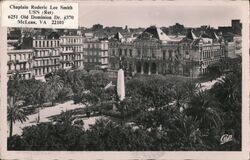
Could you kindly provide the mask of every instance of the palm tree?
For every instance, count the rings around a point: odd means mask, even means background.
[[[199,91],[196,95],[191,98],[188,108],[186,110],[186,114],[191,116],[199,121],[200,121],[200,128],[204,128],[208,129],[213,127],[217,128],[222,126],[223,122],[221,112],[221,111],[218,106],[219,106],[219,104],[215,99],[214,97],[208,94],[208,91]]]
[[[59,76],[55,74],[53,72],[51,76],[47,78],[46,83],[47,83],[47,87],[49,94],[49,98],[51,99],[52,105],[52,106],[54,105],[54,101],[56,98],[56,97],[61,89],[62,89],[64,84],[63,81],[60,76]]]
[[[190,80],[190,81],[185,82],[183,85],[183,87],[186,93],[189,98],[193,97],[196,93],[200,90],[201,86],[198,82],[198,84]]]
[[[183,114],[177,114],[172,116],[171,124],[169,124],[169,130],[168,132],[170,139],[169,145],[171,146],[171,149],[178,150],[204,150],[205,146],[206,147],[202,139],[202,133],[200,130],[198,121],[189,116],[189,117]]]
[[[174,90],[173,90],[174,106],[180,110],[180,111],[184,109],[186,105],[187,101],[186,103],[188,96],[187,98],[187,93],[186,93],[184,88],[181,86],[177,86],[179,85],[175,86]]]
[[[13,123],[17,122],[15,121],[20,121],[22,123],[28,119],[28,117],[26,116],[24,111],[22,107],[23,103],[23,101],[19,100],[15,100],[14,97],[8,97],[8,104],[7,109],[8,113],[7,118],[10,125],[9,136],[10,137],[12,136],[13,130]]]
[[[211,91],[218,99],[221,103],[227,103],[231,105],[236,106],[240,104],[241,106],[241,76],[239,76],[235,74],[229,74],[223,78],[216,83],[212,89],[212,91]],[[226,105],[225,107],[227,107]]]
[[[236,72],[227,75],[214,85],[212,89],[211,88],[211,93],[217,98],[220,103],[220,107],[223,112],[224,123],[223,127],[228,133],[232,133],[234,137],[234,141],[238,143],[237,147],[239,147],[237,149],[241,147],[241,142],[242,114],[242,92],[241,74]]]

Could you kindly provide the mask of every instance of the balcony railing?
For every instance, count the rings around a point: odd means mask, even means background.
[[[31,69],[11,69],[13,70],[8,70],[7,74],[8,72],[8,74],[12,74],[16,72],[20,73],[31,72]]]

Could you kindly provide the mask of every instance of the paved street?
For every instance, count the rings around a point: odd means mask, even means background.
[[[207,90],[211,89],[213,85],[217,82],[223,78],[221,77],[218,78],[214,80],[201,83],[201,89],[199,90]]]
[[[51,120],[47,119],[51,116],[58,115],[63,111],[72,110],[77,108],[81,108],[82,106],[83,105],[75,104],[74,104],[72,100],[61,104],[57,104],[56,106],[44,108],[40,110],[40,122],[48,122]],[[20,122],[16,122],[13,127],[13,135],[16,134],[20,135],[21,133],[22,135],[22,128],[29,126],[36,125],[38,115],[37,113],[35,114],[29,115],[28,118],[29,118],[26,122],[22,123]]]

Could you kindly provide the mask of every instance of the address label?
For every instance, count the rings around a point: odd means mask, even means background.
[[[51,2],[45,1],[47,2],[43,2],[35,1],[37,2],[25,1],[6,1],[2,2],[2,26],[9,27],[17,27],[44,28],[77,28],[78,26],[78,3]]]

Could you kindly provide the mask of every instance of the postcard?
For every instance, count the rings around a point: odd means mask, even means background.
[[[75,1],[71,0],[59,1],[14,1],[6,0],[1,2],[1,69],[1,112],[0,128],[1,134],[0,155],[1,159],[30,159],[34,160],[43,159],[120,159],[203,159],[244,160],[249,159],[249,16],[249,5],[247,1]]]

